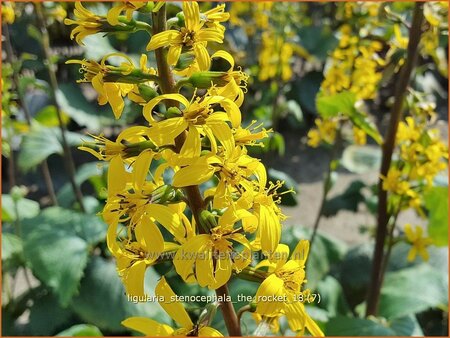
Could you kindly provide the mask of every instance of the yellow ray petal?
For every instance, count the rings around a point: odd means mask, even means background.
[[[174,174],[173,181],[173,186],[178,187],[183,187],[193,185],[198,185],[203,183],[210,179],[213,175],[215,170],[212,166],[200,164],[201,165],[190,165],[181,169]]]
[[[197,252],[204,250],[204,246],[207,244],[210,239],[209,235],[204,234],[195,236],[190,239],[180,247],[175,256],[173,260],[173,263],[178,274],[186,281],[187,279],[192,277],[193,271],[193,266],[197,258]]]
[[[136,239],[139,244],[145,249],[148,255],[146,259],[150,263],[155,261],[164,250],[164,240],[162,234],[158,228],[147,216],[143,216],[140,222],[136,225],[135,230]]]
[[[159,323],[149,318],[137,317],[129,317],[120,323],[124,326],[139,332],[147,336],[171,336],[174,330],[170,326],[163,324]]]
[[[160,297],[164,297],[164,302],[160,302],[160,304],[170,317],[177,323],[184,328],[192,328],[193,324],[188,314],[181,303],[174,301],[176,299],[176,295],[169,285],[163,276],[156,286],[155,290],[155,294]]]
[[[126,291],[126,293],[133,296],[137,296],[142,297],[145,295],[144,288],[144,278],[146,270],[147,264],[142,260],[138,260],[129,267],[126,272],[123,276],[123,281]]]
[[[178,214],[170,208],[166,206],[157,204],[149,204],[146,209],[150,216],[153,218],[168,230],[172,234],[177,238],[181,238],[185,237],[185,229]]]
[[[304,267],[309,253],[309,241],[307,240],[300,240],[293,252],[291,256],[291,260],[293,260],[297,262],[299,266]]]
[[[198,332],[198,336],[201,337],[221,337],[223,336],[220,332],[213,328],[205,326],[206,327],[201,327]]]
[[[285,306],[286,305],[282,302],[269,301],[266,297],[271,296],[283,296],[285,293],[283,280],[272,273],[268,278],[263,281],[259,287],[255,296],[255,299],[257,303],[257,307],[256,312],[262,315],[266,315],[270,316],[277,315],[282,311]]]

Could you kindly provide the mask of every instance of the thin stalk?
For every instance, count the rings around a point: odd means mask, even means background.
[[[252,309],[250,305],[246,305],[242,307],[238,310],[237,314],[237,318],[240,326],[240,324],[241,318],[244,313],[247,312],[251,312],[251,308]]]
[[[337,131],[337,136],[330,153],[330,158],[323,186],[323,192],[318,213],[317,214],[313,227],[313,231],[310,240],[310,247],[311,247],[316,237],[317,233],[323,213],[328,194],[331,189],[331,182],[332,174],[335,170],[334,166],[334,162],[337,156],[338,150],[339,149],[341,136],[339,131]]]
[[[42,36],[42,41],[41,41],[45,57],[45,62],[47,67],[51,89],[50,94],[52,102],[56,108],[57,116],[61,133],[61,139],[64,152],[65,162],[66,167],[70,182],[75,195],[76,199],[79,204],[81,211],[85,212],[82,193],[75,180],[75,173],[76,173],[74,161],[71,152],[71,150],[66,137],[66,128],[63,122],[61,109],[56,99],[56,93],[58,89],[58,84],[54,67],[51,60],[50,44],[50,40],[41,3],[35,3],[38,24],[40,28]]]
[[[50,171],[48,165],[46,158],[40,165],[41,169],[49,196],[53,205],[58,205],[54,187],[51,177]],[[17,72],[13,72],[13,76],[12,79],[16,89],[28,126],[31,126],[31,115],[27,104],[23,96],[23,92],[19,90],[19,78]],[[16,58],[11,43],[9,29],[8,25],[4,24],[2,28],[5,36],[5,40],[6,56],[7,61],[12,65],[16,62]],[[14,155],[11,149],[11,155],[9,164],[14,171]],[[13,171],[12,179],[15,179]],[[9,187],[11,188],[15,185],[15,181],[14,184]]]
[[[403,111],[403,106],[408,86],[418,55],[418,46],[422,32],[422,25],[424,21],[423,8],[423,3],[417,2],[415,5],[409,37],[406,60],[400,71],[394,94],[394,103],[392,107],[390,124],[388,130],[385,141],[382,148],[382,162],[380,170],[380,177],[378,184],[378,215],[375,246],[374,250],[371,281],[367,297],[367,301],[366,316],[372,315],[376,315],[378,311],[378,306],[383,278],[382,266],[384,258],[384,249],[386,238],[388,234],[388,225],[389,217],[387,205],[388,199],[387,192],[382,188],[383,183],[381,176],[386,176],[389,170],[395,145],[395,140],[399,123],[402,117]]]
[[[228,332],[232,336],[241,336],[241,331],[233,305],[230,300],[229,291],[226,284],[216,290],[216,295],[223,299],[220,306]],[[163,48],[159,48],[155,50],[155,56],[158,70],[158,74],[160,78],[160,88],[163,93],[175,93],[175,83],[172,72],[167,62],[165,52]],[[198,186],[189,186],[184,189],[186,193],[190,208],[197,224],[200,225],[200,213],[204,207],[204,202],[199,190]],[[153,35],[166,30],[166,8],[164,4],[158,11],[152,13],[153,25]],[[175,147],[179,152],[186,138],[186,134],[182,133],[175,139]],[[175,102],[167,102],[168,107],[179,105]],[[199,225],[199,231],[202,232],[202,229]]]

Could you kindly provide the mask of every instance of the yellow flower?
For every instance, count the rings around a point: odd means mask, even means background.
[[[200,286],[212,289],[216,289],[228,282],[233,270],[240,271],[251,263],[251,254],[250,245],[241,228],[235,228],[236,223],[241,220],[248,222],[255,222],[254,215],[243,209],[236,211],[229,207],[219,219],[217,226],[209,230],[209,233],[197,235],[190,238],[179,248],[174,258],[173,263],[178,274],[187,282],[193,282],[196,280]],[[233,247],[235,244],[243,246],[240,251]]]
[[[429,257],[429,254],[426,248],[433,243],[432,239],[428,237],[423,237],[423,230],[420,226],[416,226],[414,230],[410,224],[406,224],[404,228],[405,233],[407,241],[412,244],[412,246],[408,254],[407,260],[411,262],[415,260],[417,253],[421,256],[424,261],[428,261]]]
[[[262,49],[259,56],[259,66],[260,64],[259,80],[262,81],[279,77],[284,81],[288,81],[292,76],[292,71],[290,61],[294,51],[292,45],[284,41],[282,37],[276,36],[274,32],[268,31],[263,33],[262,40]]]
[[[325,119],[315,119],[316,129],[311,129],[308,133],[308,144],[312,147],[316,147],[322,142],[329,144],[333,144],[335,140],[338,126],[338,122],[334,119]]]
[[[257,141],[268,137],[268,133],[272,132],[272,129],[266,130],[263,126],[263,122],[255,126],[258,121],[254,120],[245,128],[240,127],[233,129],[233,136],[235,140],[236,145],[247,146],[259,146],[263,147],[265,145],[261,142],[257,142]]]
[[[142,7],[147,5],[147,3],[143,1],[121,1],[120,3],[110,9],[107,14],[107,20],[110,25],[114,26],[119,24],[119,22],[118,18],[122,11],[125,11],[127,20],[130,21],[134,12],[135,11]]]
[[[421,135],[421,131],[419,126],[417,126],[413,118],[409,116],[405,118],[406,122],[401,121],[399,124],[397,133],[396,138],[397,138],[397,142],[404,142],[408,141],[415,142],[419,139]]]
[[[242,105],[244,99],[244,95],[247,91],[247,85],[249,76],[245,73],[239,68],[237,70],[233,70],[235,65],[234,58],[228,52],[222,51],[218,51],[211,56],[211,59],[217,58],[221,58],[227,61],[230,65],[230,67],[221,79],[227,83],[225,86],[221,87],[212,86],[208,91],[209,94],[213,96],[222,96],[230,99],[235,102],[238,106]]]
[[[102,135],[97,136],[91,135],[94,139],[94,142],[85,142],[77,149],[86,151],[95,156],[98,160],[109,161],[115,156],[119,156],[125,159],[139,155],[144,149],[154,149],[155,147],[147,135],[149,128],[142,126],[135,126],[126,129],[120,133],[115,141],[110,141]]]
[[[183,4],[183,12],[185,16],[185,26],[179,30],[169,30],[153,35],[147,47],[147,50],[154,50],[165,46],[169,46],[167,60],[170,65],[175,65],[179,58],[183,48],[187,51],[193,51],[200,70],[209,70],[211,61],[208,52],[206,48],[207,42],[215,42],[222,43],[224,31],[216,27],[210,28],[203,28],[205,22],[201,20],[198,3],[185,1]]]
[[[101,31],[102,23],[102,17],[94,14],[88,10],[83,6],[81,2],[76,2],[74,12],[76,20],[68,19],[67,18],[64,20],[64,24],[69,25],[77,25],[77,27],[72,30],[70,37],[71,39],[75,39],[78,44],[83,45],[82,41],[86,36],[90,35],[95,34]]]
[[[2,20],[7,24],[13,24],[15,20],[14,3],[15,2],[9,3],[11,2],[4,2],[1,7],[2,13]]]
[[[141,317],[131,317],[122,321],[122,325],[142,333],[147,336],[188,336],[211,337],[220,337],[223,335],[213,328],[193,323],[188,314],[181,303],[176,300],[177,296],[166,281],[163,276],[155,288],[155,295],[158,299],[161,306],[166,312],[180,327],[179,329],[174,329],[168,325],[159,323],[153,319]]]
[[[161,145],[173,144],[176,137],[187,129],[187,134],[185,142],[180,152],[179,161],[179,165],[184,160],[199,158],[201,150],[201,139],[204,135],[209,139],[213,153],[217,152],[217,140],[230,152],[234,147],[234,142],[228,121],[232,127],[240,126],[241,116],[239,108],[232,100],[219,96],[214,96],[194,97],[190,102],[183,96],[179,94],[167,94],[161,95],[153,99],[144,106],[143,112],[144,116],[152,125],[149,135],[156,144]],[[180,102],[185,108],[180,111],[179,117],[171,117],[162,121],[155,121],[152,116],[152,111],[155,106],[163,100],[170,100]],[[211,107],[218,104],[225,111],[216,111]]]
[[[391,167],[388,172],[387,176],[382,176],[383,182],[382,189],[394,193],[398,195],[406,195],[410,188],[409,182],[404,180],[402,172],[395,167]]]
[[[162,179],[162,172],[156,170],[153,181],[146,180],[153,154],[148,151],[144,151],[136,159],[131,173],[127,172],[120,157],[112,157],[108,173],[108,199],[103,211],[103,217],[109,225],[107,236],[108,248],[116,258],[119,275],[122,279],[128,294],[140,296],[144,296],[144,276],[146,268],[157,260],[161,253],[176,247],[173,243],[165,243],[161,233],[156,223],[162,226],[173,235],[175,240],[182,243],[186,237],[192,234],[192,229],[186,226],[184,218],[181,214],[183,209],[156,204],[166,197],[164,193],[166,188]],[[126,224],[125,236],[118,236],[118,222]]]
[[[104,81],[105,77],[112,73],[117,75],[124,74],[128,74],[134,67],[130,58],[124,54],[114,53],[104,56],[100,62],[100,63],[90,60],[70,60],[65,63],[70,64],[81,63],[81,68],[84,72],[84,79],[77,81],[80,82],[90,82],[99,95],[98,98],[98,104],[103,105],[109,103],[113,111],[115,118],[119,119],[125,106],[123,98],[128,94],[134,90],[135,86],[129,83],[111,82]],[[129,62],[123,63],[118,67],[106,65],[106,60],[112,56],[118,56],[124,58]]]
[[[221,4],[205,12],[203,12],[201,16],[205,17],[205,22],[206,26],[211,27],[212,27],[224,30],[224,27],[219,24],[226,21],[231,17],[229,13],[225,12],[225,4]]]
[[[353,126],[353,137],[355,144],[360,145],[365,145],[367,141],[367,135],[364,130],[361,129],[357,127]]]
[[[306,283],[305,276],[305,265],[309,251],[309,242],[301,239],[288,261],[289,247],[283,244],[278,245],[277,250],[267,259],[258,264],[255,268],[268,267],[269,276],[261,283],[256,293],[255,300],[257,305],[256,312],[261,315],[270,317],[282,314],[286,315],[290,327],[294,332],[303,333],[305,328],[310,332],[312,336],[323,336],[324,334],[317,325],[306,312],[303,302],[302,284]]]

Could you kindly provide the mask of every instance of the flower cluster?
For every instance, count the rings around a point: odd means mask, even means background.
[[[248,77],[241,69],[234,69],[234,58],[222,49],[210,55],[208,48],[211,43],[223,43],[225,27],[221,24],[229,18],[222,5],[202,13],[197,2],[182,2],[182,11],[170,20],[170,29],[155,31],[155,21],[146,50],[156,52],[157,70],[147,67],[146,55],[142,55],[140,67],[135,67],[127,55],[107,55],[99,62],[87,60],[79,61],[85,74],[83,82],[91,82],[99,95],[99,104],[110,104],[117,119],[121,116],[125,96],[141,105],[147,126],[135,126],[124,130],[114,142],[97,135],[94,142],[85,144],[82,149],[109,163],[108,176],[108,198],[102,214],[109,227],[107,237],[108,248],[116,259],[119,274],[130,296],[145,296],[144,275],[148,267],[170,257],[177,273],[187,283],[196,283],[202,287],[217,289],[223,286],[233,277],[251,270],[261,278],[262,283],[255,297],[256,313],[266,318],[277,318],[285,314],[293,331],[303,333],[306,327],[314,336],[323,335],[320,329],[309,316],[297,296],[303,295],[302,286],[305,281],[305,265],[309,243],[302,240],[289,261],[277,258],[280,252],[287,254],[287,246],[280,244],[283,215],[279,206],[281,182],[268,182],[266,169],[262,163],[248,154],[247,146],[256,143],[269,132],[252,125],[245,128],[241,124],[241,109]],[[129,27],[134,11],[147,7],[144,3],[126,2],[112,8],[106,17],[97,16],[77,3],[77,21],[66,21],[78,25],[74,30],[78,43],[86,35],[117,27]],[[193,323],[180,303],[162,304],[163,307],[182,328],[177,330],[144,318],[131,318],[124,321],[124,325],[152,335],[220,335],[213,328]],[[227,72],[215,72],[210,69],[213,58],[221,58],[231,65]],[[260,299],[259,295],[285,295],[287,300],[274,304]],[[168,295],[174,293],[163,277],[155,293]],[[255,251],[268,258],[256,266],[252,266]],[[126,60],[117,66],[107,64],[111,56]],[[159,3],[151,10],[154,18],[161,14]],[[162,70],[175,74],[176,83],[162,74]],[[185,86],[184,96],[178,91]],[[138,21],[132,24],[143,27]],[[126,17],[119,16],[125,10]]]
[[[426,189],[432,186],[435,176],[447,168],[448,156],[448,149],[441,139],[438,130],[429,127],[430,122],[429,117],[435,115],[434,111],[433,104],[421,101],[411,103],[411,110],[412,116],[406,117],[405,121],[400,122],[396,138],[396,151],[398,155],[398,159],[393,162],[386,177],[383,177],[383,189],[389,192],[392,206],[400,204],[400,209],[409,208],[414,208],[420,215],[424,215],[422,209],[423,203],[423,196]]]

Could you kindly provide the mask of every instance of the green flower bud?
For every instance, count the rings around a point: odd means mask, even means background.
[[[179,108],[175,107],[170,107],[169,109],[168,107],[166,114],[165,113],[166,118],[179,117],[183,114],[182,113]]]
[[[159,95],[158,94],[152,87],[144,84],[139,84],[138,87],[139,93],[142,97],[144,100],[149,101]]]
[[[216,215],[207,210],[202,210],[200,213],[200,218],[199,220],[200,224],[203,228],[203,229],[208,231],[211,229],[216,227],[217,225]]]
[[[201,89],[209,89],[212,85],[216,85],[222,87],[228,84],[227,78],[229,74],[225,72],[205,71],[207,72],[197,72],[191,75],[188,81],[193,87]]]

